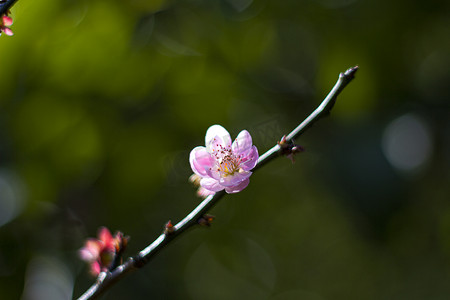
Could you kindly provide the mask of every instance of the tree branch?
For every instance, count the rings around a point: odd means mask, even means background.
[[[16,0],[7,0],[3,2],[0,2],[0,16],[4,15],[7,11],[11,9],[11,7],[18,1]]]
[[[104,292],[115,283],[129,273],[142,267],[165,246],[188,229],[195,225],[198,225],[198,221],[225,195],[225,191],[220,191],[206,198],[190,213],[182,220],[174,226],[173,231],[161,234],[155,241],[140,252],[137,256],[130,258],[124,263],[110,272],[102,272],[98,277],[96,283],[91,286],[78,300],[96,299]],[[336,101],[337,97],[344,88],[350,83],[358,69],[358,65],[340,74],[337,82],[327,96],[317,108],[296,128],[286,136],[286,143],[293,144],[294,140],[321,118],[329,114]],[[254,171],[280,155],[282,153],[280,144],[278,144],[259,157],[258,163],[252,171]]]

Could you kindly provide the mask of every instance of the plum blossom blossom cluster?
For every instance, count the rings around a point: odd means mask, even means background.
[[[90,264],[90,273],[95,276],[99,275],[101,272],[110,270],[114,263],[124,250],[128,242],[128,237],[124,237],[121,232],[117,232],[114,237],[113,237],[108,229],[104,227],[100,227],[98,235],[98,239],[92,238],[87,239],[84,247],[79,250],[79,254],[80,258]]]
[[[251,170],[256,166],[259,157],[257,148],[252,143],[252,137],[248,131],[244,130],[239,133],[236,139],[232,142],[230,135],[226,129],[219,125],[213,125],[207,130],[205,138],[205,147],[199,146],[193,149],[190,154],[190,165],[195,175],[191,176],[191,181],[198,182],[200,186],[197,195],[204,197],[219,191],[224,190],[228,193],[236,193],[241,191],[247,187],[249,183],[249,178],[252,174]]]
[[[1,33],[5,33],[6,35],[11,36],[13,35],[13,31],[9,28],[13,23],[13,19],[7,14],[10,14],[10,11],[8,10],[5,15],[1,16],[0,21],[0,36],[1,34]],[[1,5],[1,1],[0,3]]]

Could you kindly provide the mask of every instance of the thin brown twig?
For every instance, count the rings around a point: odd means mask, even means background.
[[[134,257],[130,257],[127,261],[110,272],[101,272],[96,281],[78,300],[89,300],[96,299],[118,281],[126,275],[142,267],[165,246],[188,229],[195,225],[198,225],[198,220],[204,216],[226,193],[221,191],[207,197],[192,211],[182,220],[174,226],[174,230],[169,233],[163,233],[152,243]],[[285,142],[292,144],[294,140],[321,118],[329,114],[335,103],[338,95],[352,80],[359,66],[355,66],[340,74],[338,80],[330,92],[318,107],[296,128],[286,136]],[[279,143],[259,157],[258,163],[253,170],[254,171],[280,155],[281,146]]]

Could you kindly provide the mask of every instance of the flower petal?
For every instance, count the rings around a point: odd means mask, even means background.
[[[211,167],[213,163],[210,154],[207,152],[205,147],[200,146],[195,148],[191,151],[189,161],[193,172],[202,177],[208,176],[207,175],[206,169],[212,168]]]
[[[82,260],[90,262],[95,260],[99,257],[100,251],[100,244],[97,240],[93,239],[88,239],[85,244],[85,245],[86,246],[79,250],[79,255]]]
[[[110,247],[111,244],[113,244],[113,237],[109,230],[105,227],[101,227],[99,230],[98,237],[99,235],[99,240],[103,242],[105,246],[106,247]]]
[[[219,136],[215,136],[210,142],[210,143],[206,145],[207,152],[217,157],[216,158],[222,157],[226,154],[222,151],[227,148],[229,148],[225,145],[225,141]]]
[[[226,192],[230,194],[233,193],[237,193],[241,191],[247,187],[249,183],[249,178],[248,178],[244,180],[239,184],[235,186],[227,187],[225,189]]]
[[[242,169],[246,171],[249,171],[255,167],[258,161],[259,157],[258,151],[256,147],[257,146],[253,146],[248,152],[243,154],[240,166],[241,166]]]
[[[3,16],[2,19],[3,25],[6,26],[11,26],[13,23],[13,19],[11,17],[7,16]]]
[[[83,248],[79,250],[79,257],[83,260],[89,262],[95,260],[94,256],[88,249],[84,248]]]
[[[95,276],[98,276],[100,274],[101,270],[100,263],[98,262],[93,262],[91,265],[91,274]]]
[[[252,147],[252,140],[251,136],[247,130],[242,130],[234,141],[232,145],[232,150],[234,154],[238,155],[248,150]]]
[[[9,28],[8,27],[4,27],[0,30],[3,31],[6,35],[11,36],[13,35],[13,31]]]
[[[218,181],[221,177],[220,173],[216,168],[216,166],[213,166],[213,167],[206,169],[207,176]]]
[[[206,133],[205,140],[205,144],[207,148],[208,148],[214,138],[219,137],[220,137],[222,142],[221,145],[225,147],[229,147],[231,144],[231,139],[230,135],[227,130],[223,127],[219,125],[214,125],[210,127],[209,127]]]
[[[251,176],[252,172],[242,170],[242,171],[237,172],[232,175],[227,176],[220,178],[219,183],[221,186],[228,187],[235,186],[239,184],[243,181]]]
[[[203,178],[200,182],[201,187],[213,192],[217,192],[223,190],[224,188],[225,187],[221,186],[217,180],[210,178]]]

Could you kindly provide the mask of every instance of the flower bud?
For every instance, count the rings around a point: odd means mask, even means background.
[[[175,228],[170,219],[165,225],[164,233],[165,235],[169,235],[175,232]]]
[[[204,215],[198,219],[198,223],[201,227],[202,226],[210,227],[215,217],[216,216],[208,215],[210,214],[206,214]]]

